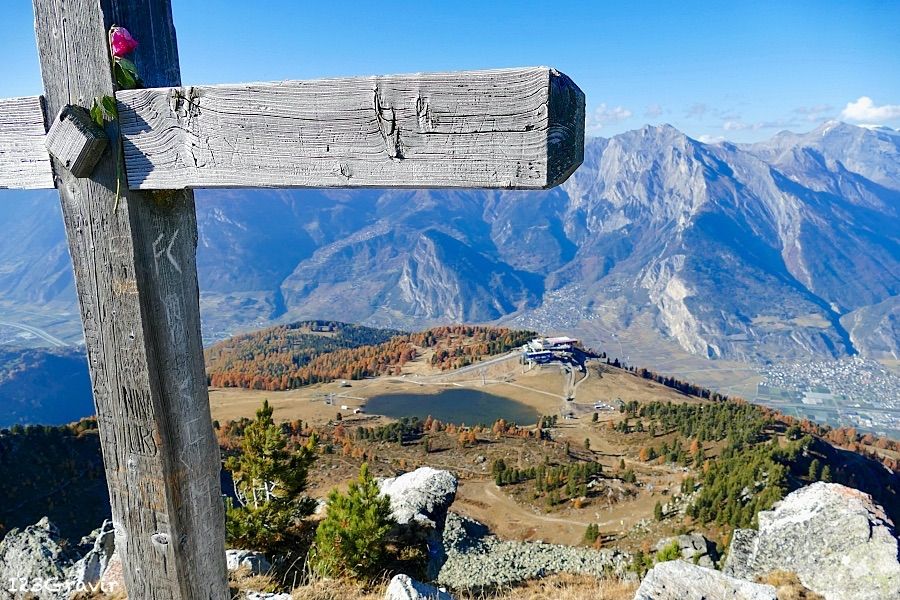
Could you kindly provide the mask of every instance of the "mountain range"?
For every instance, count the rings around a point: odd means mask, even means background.
[[[609,334],[638,326],[653,340],[667,340],[698,356],[761,363],[803,357],[861,354],[879,359],[900,357],[900,132],[829,122],[806,134],[782,133],[756,144],[702,143],[665,124],[587,141],[584,164],[563,186],[543,192],[487,190],[240,190],[198,191],[199,244],[198,261],[206,342],[273,323],[314,317],[406,329],[451,322],[501,322],[543,331],[578,330],[579,324],[601,320]],[[73,284],[55,192],[3,192],[0,212],[0,302],[15,306],[74,305]]]

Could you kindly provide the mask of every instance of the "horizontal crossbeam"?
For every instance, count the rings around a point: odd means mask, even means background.
[[[582,163],[584,140],[584,94],[567,76],[547,67],[214,86],[161,88],[117,92],[128,182],[131,190],[201,188],[280,187],[387,187],[430,188],[445,187],[543,189],[560,184]]]
[[[0,188],[36,189],[53,188],[54,182],[50,159],[45,146],[45,121],[40,97],[0,99]]]
[[[584,95],[568,77],[546,67],[502,70],[425,74],[220,86],[135,90],[118,93],[129,185],[133,189],[164,189],[196,187],[403,187],[548,188],[564,181],[583,160]]]

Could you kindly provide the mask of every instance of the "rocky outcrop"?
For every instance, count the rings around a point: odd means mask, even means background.
[[[109,561],[106,568],[102,574],[100,580],[100,589],[112,593],[126,589],[124,573],[124,567],[119,552],[115,550]]]
[[[486,526],[478,522],[450,512],[444,532],[444,548],[448,556],[437,577],[438,584],[454,589],[469,590],[489,590],[511,585],[557,573],[573,573],[605,577],[611,573],[623,575],[629,560],[628,556],[616,550],[596,550],[536,542],[522,542],[504,541],[491,534]]]
[[[7,600],[19,597],[27,590],[31,590],[36,598],[43,600],[54,600],[67,597],[65,590],[68,579],[67,574],[79,557],[68,549],[55,526],[45,517],[36,524],[22,530],[14,529],[9,532],[0,543],[0,600]]]
[[[657,552],[671,545],[673,542],[677,544],[682,559],[707,568],[715,568],[719,557],[714,544],[707,540],[703,535],[695,533],[691,533],[663,539],[658,542],[653,549]]]
[[[403,574],[398,574],[391,579],[385,594],[384,600],[453,600],[450,595],[435,588],[412,579],[408,576]]]
[[[252,574],[257,575],[268,573],[272,566],[263,553],[253,551],[237,549],[228,549],[226,552],[226,563],[228,571],[235,571],[246,567]]]
[[[725,573],[749,580],[779,570],[795,572],[803,585],[830,600],[853,598],[857,600],[879,600],[900,598],[900,562],[898,558],[898,540],[892,524],[881,507],[875,505],[868,494],[841,485],[818,482],[791,493],[771,510],[759,513],[759,531],[737,530],[724,566]]]
[[[428,467],[423,467],[396,477],[383,479],[378,482],[381,494],[390,497],[393,518],[401,525],[414,523],[424,527],[442,529],[450,506],[455,499],[458,483],[456,477],[449,472]]]
[[[642,582],[633,600],[776,600],[776,591],[774,587],[750,582],[732,577],[715,570],[695,565],[679,560],[658,563],[648,573]]]
[[[107,520],[101,527],[81,540],[79,545],[72,547],[61,537],[56,527],[45,517],[36,524],[21,530],[13,529],[0,543],[0,600],[29,597],[44,600],[67,600],[75,592],[92,593],[98,591],[113,592],[124,589],[121,564],[115,549],[115,534],[112,522]]]
[[[390,498],[392,515],[399,528],[397,535],[407,543],[414,545],[426,544],[428,551],[428,562],[426,570],[429,577],[435,577],[446,557],[443,549],[442,535],[449,508],[455,499],[458,483],[456,477],[448,471],[434,469],[429,467],[422,467],[413,471],[396,477],[379,480],[378,484],[381,494]]]
[[[101,577],[106,570],[115,552],[115,531],[112,521],[106,520],[98,530],[82,540],[82,545],[90,548],[86,554],[73,565],[68,576],[75,582],[76,588],[80,589],[99,584]]]

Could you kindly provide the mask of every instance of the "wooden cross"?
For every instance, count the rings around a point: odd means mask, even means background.
[[[583,161],[584,95],[569,78],[550,67],[182,88],[170,0],[33,0],[44,96],[0,101],[0,188],[58,188],[73,263],[116,532],[129,597],[135,600],[225,600],[228,596],[224,550],[224,516],[219,484],[220,458],[211,423],[201,340],[196,254],[197,228],[192,187],[440,187],[545,189],[562,183]],[[114,23],[127,27],[140,44],[133,57],[147,90],[116,91],[106,33]],[[115,96],[120,120],[93,131],[83,112],[102,96]]]

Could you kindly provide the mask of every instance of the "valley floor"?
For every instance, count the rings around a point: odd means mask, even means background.
[[[621,402],[642,401],[698,402],[694,398],[597,361],[590,361],[586,373],[567,372],[556,364],[528,369],[521,364],[517,352],[463,369],[443,373],[428,366],[428,355],[406,365],[403,374],[350,382],[352,387],[343,387],[339,381],[282,392],[214,388],[209,391],[213,418],[222,423],[242,417],[252,417],[265,398],[274,407],[276,420],[290,421],[301,420],[313,426],[335,426],[338,412],[343,416],[340,422],[351,433],[357,426],[376,427],[394,421],[376,414],[352,414],[355,408],[365,407],[368,399],[387,393],[436,394],[449,388],[484,392],[528,406],[541,415],[558,417],[551,434],[558,447],[568,442],[574,459],[535,440],[501,439],[460,447],[448,438],[426,455],[419,443],[407,443],[402,449],[394,443],[381,443],[370,446],[378,457],[374,467],[378,474],[393,475],[396,469],[425,465],[452,470],[461,478],[455,510],[488,525],[499,537],[518,540],[536,540],[569,545],[581,544],[587,525],[598,524],[605,540],[633,548],[664,533],[652,519],[656,502],[664,504],[678,489],[688,469],[674,465],[657,465],[638,459],[642,444],[669,442],[670,436],[661,435],[635,443],[634,435],[624,436],[611,428],[625,417],[617,410],[594,410],[596,402],[615,407]],[[496,459],[524,466],[540,464],[548,455],[555,465],[582,458],[601,464],[605,473],[622,473],[621,465],[636,473],[639,485],[611,484],[607,501],[595,500],[578,505],[567,502],[549,509],[531,497],[529,484],[496,486],[490,467]],[[338,454],[324,455],[311,483],[311,492],[318,497],[352,479],[360,461]],[[714,444],[707,444],[711,455],[715,452]],[[574,401],[565,400],[574,391]],[[583,447],[588,439],[590,450]]]

